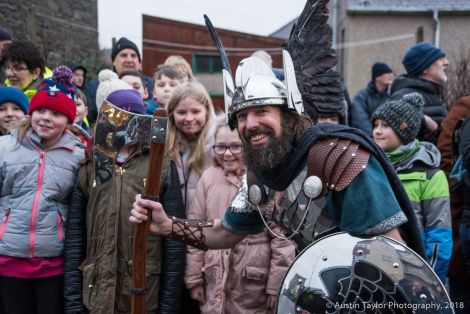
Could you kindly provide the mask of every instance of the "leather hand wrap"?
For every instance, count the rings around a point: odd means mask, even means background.
[[[203,228],[213,226],[213,220],[195,219],[181,219],[173,216],[171,217],[172,223],[172,228],[171,232],[168,236],[171,238],[181,241],[196,248],[206,251],[208,248],[205,244],[205,237],[203,233]]]

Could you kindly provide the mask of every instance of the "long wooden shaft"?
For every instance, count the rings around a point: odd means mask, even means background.
[[[146,314],[146,264],[147,244],[151,213],[149,213],[149,219],[146,221],[136,226],[134,235],[133,244],[132,271],[132,279],[133,285],[131,290],[132,294],[132,299],[131,314]],[[148,197],[157,199],[160,191],[160,183],[162,174],[163,162],[165,147],[165,142],[156,142],[152,140],[150,146],[150,151],[147,174],[145,183],[144,194]],[[157,109],[152,117],[155,119],[162,118],[166,118],[167,114],[165,109]]]

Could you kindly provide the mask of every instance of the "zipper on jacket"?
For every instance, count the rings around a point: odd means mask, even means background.
[[[30,221],[29,242],[29,253],[32,258],[34,255],[34,250],[35,238],[37,226],[37,217],[39,202],[42,194],[44,177],[46,152],[50,150],[65,149],[71,151],[75,151],[75,147],[71,146],[59,146],[53,147],[42,152],[32,140],[30,135],[28,139],[31,144],[39,155],[38,172],[37,183],[36,190],[34,195]]]
[[[10,214],[11,211],[10,208],[6,208],[4,218],[2,224],[0,228],[0,240],[2,240],[3,239],[6,228]]]
[[[118,172],[121,176],[124,175],[122,174],[126,172],[124,168],[121,166],[119,166],[116,170],[117,174]]]
[[[42,193],[44,176],[45,162],[45,158],[46,152],[39,152],[40,156],[38,170],[38,174],[37,185],[33,201],[33,204],[31,212],[30,227],[29,247],[30,251],[30,256],[33,257],[34,255],[34,247],[35,239],[37,224],[37,216],[39,201]]]

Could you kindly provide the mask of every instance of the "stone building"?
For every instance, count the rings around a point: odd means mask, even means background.
[[[336,25],[338,56],[338,69],[343,75],[351,96],[355,95],[357,91],[365,86],[370,79],[370,69],[372,64],[377,61],[383,61],[389,64],[396,74],[406,73],[401,63],[404,55],[410,46],[418,42],[424,41],[431,42],[442,49],[451,63],[461,54],[470,49],[470,25],[467,21],[470,17],[470,0],[398,0],[394,1],[384,0],[341,0],[330,2],[337,3]]]
[[[98,38],[97,0],[84,0],[80,1],[68,0],[1,0],[0,5],[0,25],[10,31],[16,39],[29,40],[35,43],[42,52],[48,66],[54,66],[66,62],[80,62],[87,59],[92,60],[97,58],[99,53]]]

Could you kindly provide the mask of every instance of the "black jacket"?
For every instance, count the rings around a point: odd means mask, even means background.
[[[389,96],[388,90],[387,89],[381,92],[378,91],[376,87],[374,82],[369,82],[366,88],[360,90],[354,98],[352,103],[351,116],[351,126],[361,129],[366,132],[370,135],[372,134],[372,126],[370,120],[374,112],[380,105],[386,101]],[[360,115],[358,112],[363,109],[368,116]]]
[[[396,78],[391,88],[391,95],[390,100],[395,100],[400,98],[404,95],[413,92],[418,92],[424,97],[425,103],[423,111],[424,114],[430,117],[440,126],[442,120],[446,117],[447,113],[442,92],[442,87],[439,85],[427,80],[419,78],[405,76],[404,74]]]

